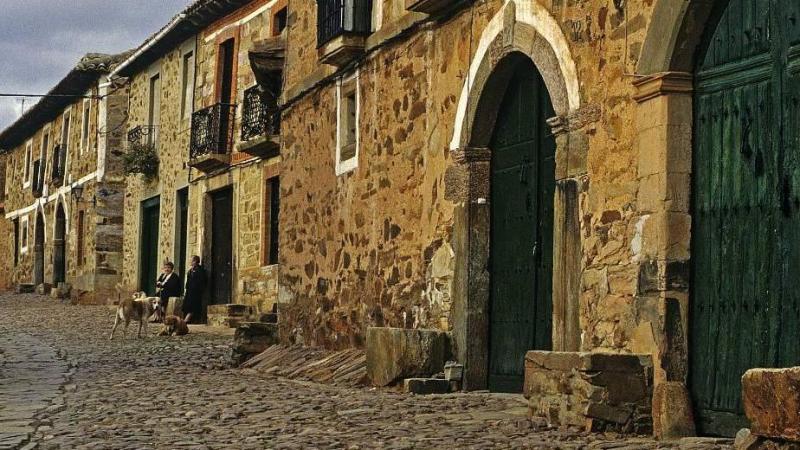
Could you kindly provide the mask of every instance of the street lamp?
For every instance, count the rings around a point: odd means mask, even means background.
[[[71,191],[72,197],[76,203],[84,202],[82,198],[84,190],[84,186],[80,184],[77,184],[72,187]],[[96,206],[96,196],[93,195],[91,201],[86,201],[86,203],[90,203],[94,206]]]

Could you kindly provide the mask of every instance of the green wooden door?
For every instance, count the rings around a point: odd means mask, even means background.
[[[140,289],[145,292],[150,296],[154,296],[156,290],[155,283],[158,276],[160,268],[158,258],[158,243],[160,220],[160,198],[156,197],[142,202],[142,225],[140,237]]]
[[[543,80],[531,62],[520,62],[505,94],[499,111],[491,144],[491,192],[490,317],[489,388],[494,391],[518,392],[522,390],[525,352],[534,349],[549,350],[551,346],[552,314],[552,256],[553,204],[555,180],[554,160],[555,142],[545,121],[555,115]]]
[[[800,52],[797,21],[800,11],[797,0],[732,0],[716,12],[717,21],[707,34],[703,50],[699,55],[696,77],[693,187],[693,214],[690,382],[700,433],[729,436],[748,424],[743,415],[740,378],[747,369],[755,367],[777,367],[800,364],[798,336],[800,298],[793,284],[800,270],[800,158],[797,138]]]

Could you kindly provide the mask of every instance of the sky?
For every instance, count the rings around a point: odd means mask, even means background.
[[[175,15],[188,5],[193,0],[0,0],[0,94],[14,93],[45,94],[70,71],[84,54],[92,52],[107,53],[117,53],[139,46],[142,41],[165,25]],[[22,105],[18,98],[0,97],[0,130],[4,129],[19,117]],[[29,98],[24,101],[26,110],[37,100]]]

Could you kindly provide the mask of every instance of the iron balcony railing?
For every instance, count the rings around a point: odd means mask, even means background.
[[[270,102],[260,86],[256,85],[244,91],[244,100],[243,104],[241,137],[242,141],[247,141],[260,136],[269,135],[278,135],[280,132],[280,111],[274,101]]]
[[[158,127],[154,125],[140,125],[129,130],[127,137],[129,144],[140,145],[156,145],[158,136]]]
[[[66,155],[66,150],[60,145],[56,145],[53,151],[53,163],[51,175],[51,181],[55,184],[61,184],[64,180],[65,171]]]
[[[195,159],[202,156],[212,154],[229,154],[233,144],[233,123],[235,118],[236,104],[218,103],[209,107],[197,111],[192,115],[190,149],[190,158]]]
[[[41,160],[37,160],[33,162],[33,167],[31,187],[33,196],[37,198],[42,196],[43,188],[43,176],[42,169]]]
[[[317,0],[317,46],[321,47],[333,39],[345,34],[366,35],[371,32],[371,16],[372,0]]]

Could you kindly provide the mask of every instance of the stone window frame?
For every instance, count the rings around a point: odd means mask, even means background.
[[[42,179],[46,179],[46,174],[45,172],[50,166],[47,161],[48,156],[48,147],[52,145],[51,136],[51,124],[47,124],[43,129],[42,135],[40,139],[40,150],[39,154],[40,168],[40,176]],[[47,184],[43,183],[42,188]]]
[[[161,66],[161,62],[157,61],[147,68],[146,101],[146,126],[156,127],[148,136],[148,143],[158,143],[158,138],[159,128],[161,121],[161,113],[162,105],[161,100],[164,90]],[[153,86],[153,80],[157,78],[158,85],[158,103],[154,102],[152,90]],[[158,105],[158,111],[155,111],[154,103]]]
[[[25,215],[20,218],[20,254],[27,254],[29,249],[29,219],[27,215]]]
[[[90,140],[91,124],[91,99],[88,98],[84,99],[82,104],[81,125],[81,143],[79,152],[81,156],[88,150]],[[91,91],[86,94],[91,96]]]
[[[335,165],[336,175],[339,176],[354,170],[358,167],[358,163],[360,152],[360,128],[361,98],[359,78],[361,77],[358,69],[348,76],[344,76],[338,79],[336,85],[336,103],[337,107],[336,118],[336,154]],[[344,128],[348,125],[344,120],[344,115],[349,112],[345,110],[343,100],[345,96],[350,97],[352,94],[355,99],[354,103],[355,111],[355,131],[354,141],[345,145],[343,135]],[[342,160],[342,150],[346,147],[354,144],[355,148],[353,156],[345,160]]]
[[[281,35],[282,31],[288,28],[288,0],[279,0],[270,7],[269,25],[270,27],[270,35],[274,37]],[[283,30],[276,32],[276,28],[278,16],[282,11],[286,11],[286,22]]]
[[[26,142],[25,147],[24,159],[23,163],[24,165],[23,180],[23,188],[27,188],[30,187],[32,178],[33,150],[33,139],[30,139]]]
[[[70,162],[70,150],[71,134],[73,122],[73,116],[72,106],[68,106],[62,114],[61,133],[59,143],[62,147],[62,152],[64,152],[64,166],[62,169],[62,174],[65,181],[70,182],[67,179],[69,173],[68,169]]]
[[[181,98],[181,121],[190,121],[194,111],[194,107],[197,67],[197,47],[195,38],[190,38],[181,45],[180,50]],[[190,60],[192,64],[191,72],[187,72],[187,64]]]

